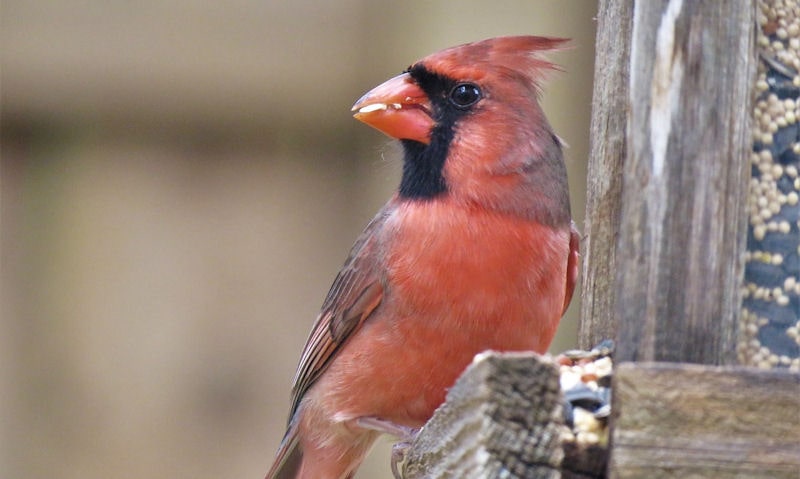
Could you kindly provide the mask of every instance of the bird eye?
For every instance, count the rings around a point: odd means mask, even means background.
[[[463,83],[454,87],[449,96],[449,102],[458,108],[463,109],[470,107],[480,100],[482,95],[480,90],[476,85],[468,83]]]

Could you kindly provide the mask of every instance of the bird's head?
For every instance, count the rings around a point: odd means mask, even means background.
[[[532,201],[520,195],[548,194],[565,195],[566,181],[559,140],[553,133],[538,103],[541,82],[555,66],[543,57],[543,53],[562,46],[566,40],[532,36],[513,36],[496,38],[454,47],[432,54],[411,65],[406,71],[378,86],[360,98],[353,107],[355,117],[403,143],[405,153],[403,175],[399,195],[411,199],[427,199],[450,195],[502,209],[512,208],[509,202]],[[546,184],[553,181],[564,184],[564,191]],[[530,187],[535,177],[546,180]],[[568,200],[559,197],[561,204],[565,201],[568,215]]]

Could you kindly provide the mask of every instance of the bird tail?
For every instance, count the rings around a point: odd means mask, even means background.
[[[280,445],[272,466],[264,479],[297,479],[299,475],[302,463],[303,453],[298,440],[297,429],[297,421],[292,421]]]

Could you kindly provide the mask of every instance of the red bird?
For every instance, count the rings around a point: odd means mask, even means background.
[[[426,57],[363,96],[353,107],[356,118],[401,141],[405,153],[400,188],[360,235],[331,288],[305,346],[294,380],[288,428],[267,479],[350,479],[377,437],[385,432],[397,435],[422,426],[444,400],[446,391],[477,354],[485,350],[545,352],[573,293],[578,270],[578,234],[571,220],[566,171],[559,141],[539,106],[540,81],[553,66],[541,54],[559,47],[566,40],[529,36],[495,38],[450,48]]]

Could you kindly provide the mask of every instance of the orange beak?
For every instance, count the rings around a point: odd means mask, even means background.
[[[352,108],[355,118],[375,128],[393,138],[413,140],[426,144],[430,143],[430,133],[435,123],[431,117],[431,104],[426,94],[414,81],[408,73],[403,73],[374,88],[359,99]]]

